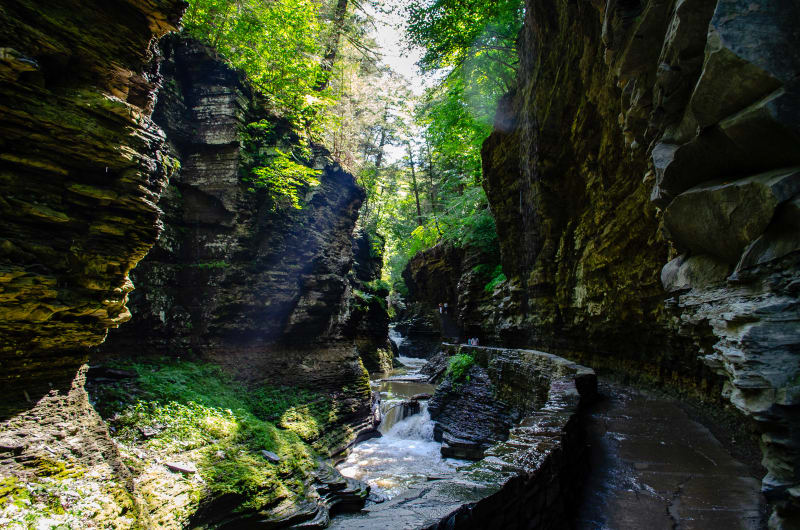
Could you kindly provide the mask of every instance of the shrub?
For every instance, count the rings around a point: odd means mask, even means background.
[[[488,293],[492,293],[497,286],[503,282],[507,281],[507,276],[503,273],[501,265],[498,265],[492,274],[492,278],[484,287],[484,291]]]
[[[468,372],[475,362],[474,357],[468,354],[458,354],[450,358],[448,367],[445,375],[454,382],[458,382],[462,381],[469,382],[469,377]]]

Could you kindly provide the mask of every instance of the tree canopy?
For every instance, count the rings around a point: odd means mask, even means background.
[[[512,87],[517,63],[515,44],[524,12],[522,0],[404,0],[380,5],[380,1],[334,0],[191,0],[184,31],[216,47],[234,66],[245,71],[253,83],[295,127],[302,142],[322,142],[340,164],[354,174],[368,193],[359,221],[367,229],[380,234],[386,243],[387,276],[401,289],[400,271],[414,254],[443,240],[455,245],[469,245],[491,250],[496,246],[495,226],[482,185],[480,147],[491,131],[497,100]],[[388,12],[402,19],[408,46],[422,48],[421,72],[436,81],[421,97],[410,92],[407,81],[381,61],[380,49],[375,42],[375,16]],[[313,183],[316,176],[301,164],[308,146],[289,151],[273,150],[273,160],[262,166],[256,164],[247,178],[251,185],[286,194],[294,206],[299,206],[291,191]],[[254,123],[246,129],[255,135],[268,124]]]

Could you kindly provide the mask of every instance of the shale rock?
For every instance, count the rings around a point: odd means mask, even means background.
[[[363,228],[354,233],[353,244],[354,261],[350,278],[354,295],[350,299],[350,315],[344,334],[354,336],[359,356],[369,372],[388,372],[392,369],[396,346],[388,338],[389,317],[387,308],[388,286],[380,281],[385,243],[381,236],[371,234]]]
[[[435,423],[434,438],[442,443],[441,453],[444,457],[477,460],[482,458],[485,450],[497,442],[507,439],[509,430],[517,418],[507,403],[496,399],[493,386],[485,369],[474,365],[465,376],[465,381],[454,382],[449,378],[438,386],[434,395],[429,402],[428,410]]]
[[[262,155],[276,149],[291,150],[298,141],[287,122],[272,113],[241,74],[231,69],[206,45],[172,36],[161,43],[166,57],[162,67],[166,80],[153,118],[165,128],[173,154],[182,164],[159,205],[164,210],[165,230],[153,252],[139,266],[133,276],[139,288],[131,301],[135,318],[111,336],[97,356],[124,355],[131,357],[158,352],[177,356],[191,354],[216,362],[246,382],[309,386],[319,391],[338,392],[349,383],[358,389],[350,398],[362,401],[351,419],[361,425],[370,414],[370,394],[354,340],[385,344],[387,317],[370,304],[370,316],[377,316],[374,329],[358,329],[361,321],[354,318],[356,282],[370,282],[376,264],[369,256],[372,241],[352,237],[364,193],[353,177],[334,164],[323,150],[317,147],[308,163],[319,170],[319,186],[301,190],[302,209],[282,204],[266,190],[250,190],[243,178],[254,168],[269,162]],[[271,124],[266,133],[247,127],[256,121]],[[360,256],[354,271],[354,248]]]
[[[491,296],[472,290],[458,305],[478,308],[461,322],[479,324],[480,330],[466,330],[465,337],[480,336],[482,343],[537,347],[693,397],[721,410],[751,443],[761,442],[767,474],[762,484],[773,506],[772,527],[800,525],[800,505],[796,499],[800,462],[792,441],[798,428],[793,381],[800,377],[796,279],[798,272],[793,170],[800,162],[797,28],[800,24],[800,6],[790,0],[766,1],[714,0],[575,3],[526,0],[524,25],[518,40],[520,66],[515,90],[500,101],[493,132],[482,146],[483,183],[496,223],[503,271],[508,278]],[[409,265],[411,279],[441,279],[437,293],[462,293],[453,270],[462,268],[463,256],[432,249]],[[412,300],[433,311],[437,302],[420,290]]]
[[[737,263],[746,245],[761,235],[770,223],[778,206],[796,194],[800,192],[800,169],[778,170],[755,176],[729,182],[709,183],[690,189],[671,202],[664,212],[664,224],[672,239],[681,247],[700,253],[708,253],[730,263]]]
[[[27,520],[37,525],[83,528],[90,526],[125,528],[152,526],[144,514],[141,519],[131,489],[132,478],[108,432],[108,428],[91,405],[84,387],[88,348],[102,342],[108,329],[128,320],[127,296],[133,288],[128,272],[148,253],[162,229],[158,199],[178,163],[169,155],[163,132],[150,118],[159,83],[157,38],[176,28],[185,5],[178,0],[40,2],[12,0],[0,5],[0,214],[0,384],[5,392],[0,411],[0,477],[8,499],[31,499],[25,502],[2,502],[0,517],[5,522]]]
[[[3,407],[25,400],[22,389],[35,401],[56,384],[68,388],[85,356],[85,348],[102,342],[108,329],[128,320],[127,295],[134,287],[127,275],[154,243],[162,228],[156,203],[177,163],[167,152],[163,131],[150,120],[155,94],[160,81],[154,39],[176,27],[184,6],[176,0],[141,2],[64,2],[44,5],[24,0],[3,3],[0,49],[0,169],[0,210],[4,219],[0,231],[0,361],[3,367],[0,383],[8,391]]]

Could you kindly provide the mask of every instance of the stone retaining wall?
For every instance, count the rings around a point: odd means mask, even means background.
[[[470,353],[486,368],[496,386],[500,398],[513,390],[519,396],[535,396],[543,375],[549,380],[546,402],[537,404],[510,432],[508,440],[494,445],[486,452],[486,457],[463,470],[461,476],[453,480],[435,481],[408,491],[384,503],[368,507],[361,518],[347,520],[348,528],[412,527],[429,529],[478,528],[534,528],[538,529],[567,528],[571,517],[569,511],[578,488],[582,483],[581,474],[585,466],[585,449],[579,412],[581,407],[595,398],[597,381],[592,370],[553,355],[538,351],[464,346],[444,344],[447,353]],[[532,381],[536,380],[532,386],[524,386]]]

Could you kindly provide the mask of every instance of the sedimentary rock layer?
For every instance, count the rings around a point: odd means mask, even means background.
[[[168,156],[163,131],[150,120],[159,77],[155,51],[157,38],[176,27],[185,5],[176,0],[100,2],[9,0],[0,6],[0,214],[0,381],[4,394],[0,410],[0,476],[6,495],[2,506],[21,516],[35,505],[48,502],[70,524],[82,524],[76,514],[92,517],[95,524],[124,528],[133,523],[139,509],[129,491],[131,478],[108,434],[107,427],[90,405],[84,386],[87,349],[102,341],[108,329],[130,318],[125,302],[132,286],[127,274],[153,245],[161,229],[157,201],[176,163]]]
[[[711,402],[753,422],[764,449],[764,490],[776,509],[772,525],[797,524],[800,462],[797,455],[800,360],[800,336],[797,202],[800,155],[800,118],[798,28],[800,8],[792,1],[691,0],[575,3],[528,0],[519,44],[520,68],[517,88],[500,102],[494,131],[483,146],[484,184],[497,225],[503,270],[510,279],[491,299],[477,302],[482,337],[504,345],[528,345],[559,352],[593,366],[662,384]],[[410,264],[413,278],[434,278],[437,262],[429,252]],[[470,269],[457,265],[454,274],[451,290]]]
[[[132,286],[127,274],[153,245],[161,228],[156,204],[175,163],[166,153],[163,133],[150,119],[159,76],[153,52],[157,37],[176,27],[184,6],[180,1],[71,2],[45,3],[14,0],[0,6],[0,210],[4,219],[0,231],[0,385],[11,390],[4,403],[23,399],[25,390],[30,398],[56,384],[69,384],[85,356],[85,348],[103,341],[107,329],[130,318],[125,302]]]
[[[361,354],[377,368],[381,363],[376,352],[385,347],[388,319],[379,295],[365,287],[380,274],[380,254],[367,234],[353,235],[364,193],[352,176],[337,166],[321,148],[314,148],[308,163],[317,170],[319,183],[299,190],[299,209],[252,183],[253,170],[269,164],[277,149],[288,153],[302,144],[286,120],[276,116],[240,73],[227,66],[211,48],[191,40],[171,36],[162,42],[164,83],[153,118],[164,128],[173,154],[182,163],[159,204],[164,211],[165,230],[154,249],[131,275],[137,288],[131,296],[132,321],[112,333],[96,357],[164,355],[198,358],[217,363],[245,383],[299,386],[331,394],[344,414],[337,421],[352,427],[345,437],[328,447],[334,453],[344,448],[362,431],[372,429],[371,398]]]
[[[303,383],[317,387],[334,387],[360,373],[357,354],[350,341],[345,342],[351,286],[347,275],[354,263],[353,232],[363,194],[352,176],[334,165],[320,150],[311,162],[319,169],[319,185],[301,190],[302,208],[274,204],[267,190],[253,190],[244,180],[266,150],[290,150],[297,142],[287,122],[272,114],[250,89],[246,80],[216,57],[214,51],[195,42],[172,39],[165,46],[167,57],[163,66],[167,81],[159,99],[154,119],[163,126],[181,167],[159,205],[165,210],[165,231],[153,252],[133,274],[138,288],[132,297],[133,321],[113,334],[102,350],[110,353],[132,355],[162,352],[178,355],[194,354],[211,358],[238,373],[243,379],[288,384]],[[257,142],[242,135],[251,123],[268,123]]]

